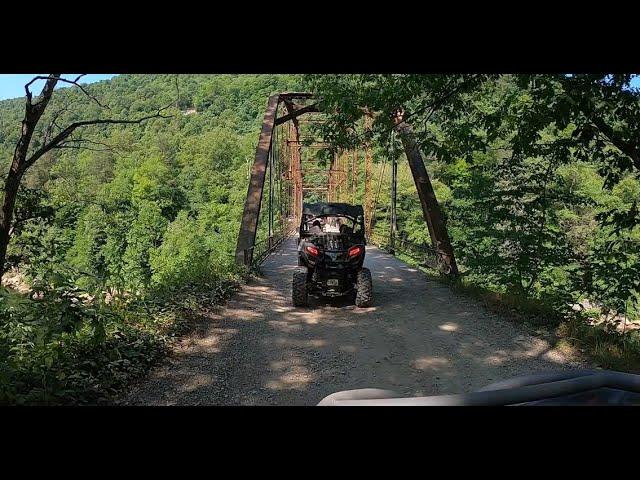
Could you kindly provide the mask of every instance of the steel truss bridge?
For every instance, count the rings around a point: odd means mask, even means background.
[[[376,227],[376,212],[386,162],[376,181],[373,177],[373,158],[371,145],[367,143],[348,151],[338,149],[320,139],[315,138],[313,124],[324,121],[324,113],[320,111],[312,93],[277,93],[269,97],[252,167],[249,173],[249,182],[235,255],[236,263],[251,267],[256,266],[286,238],[296,230],[299,224],[303,201],[317,201],[361,203],[365,211],[366,233],[368,240],[393,253],[398,251],[448,275],[457,276],[458,272],[454,254],[441,211],[410,125],[401,119],[396,123],[395,132],[401,141],[416,188],[431,241],[430,245],[412,243],[398,234],[396,208],[398,165],[396,155],[388,155],[391,165],[390,206],[390,226],[384,231]],[[365,117],[365,129],[371,125],[371,117]]]

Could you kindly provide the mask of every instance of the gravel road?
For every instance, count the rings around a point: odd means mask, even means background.
[[[532,329],[495,316],[474,300],[454,293],[446,286],[430,280],[420,271],[373,247],[367,247],[366,265],[372,270],[374,283],[374,307],[359,309],[342,300],[317,300],[311,308],[293,308],[290,298],[290,282],[296,263],[295,239],[290,239],[262,265],[264,276],[243,287],[224,307],[202,319],[193,333],[183,339],[172,354],[127,393],[120,403],[139,405],[315,405],[324,397],[336,391],[360,388],[381,388],[394,390],[406,396],[418,396],[468,392],[509,377],[553,369],[582,367],[580,362],[554,346],[549,336],[535,333]]]

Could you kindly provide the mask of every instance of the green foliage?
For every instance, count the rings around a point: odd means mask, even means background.
[[[131,378],[141,374],[162,352],[171,333],[195,310],[223,300],[236,285],[240,274],[231,260],[244,200],[247,164],[251,159],[268,96],[275,92],[299,90],[298,77],[283,75],[155,75],[123,75],[85,87],[110,108],[106,111],[74,88],[57,90],[42,125],[63,105],[68,106],[58,119],[60,126],[74,120],[103,117],[139,118],[177,100],[170,119],[155,119],[135,126],[105,125],[83,129],[87,149],[54,149],[31,168],[18,195],[16,231],[9,248],[9,265],[18,269],[32,285],[33,293],[28,298],[6,291],[0,299],[0,403],[59,403],[95,401],[109,397]],[[7,169],[19,132],[24,100],[0,101],[0,155]]]
[[[240,277],[231,259],[246,191],[247,174],[267,98],[273,92],[302,90],[299,76],[275,75],[123,75],[86,87],[110,109],[106,112],[75,88],[57,90],[42,127],[65,105],[57,123],[102,116],[137,118],[175,101],[170,119],[155,119],[136,126],[106,125],[87,128],[82,135],[95,149],[54,149],[29,170],[19,193],[14,236],[9,247],[8,264],[25,274],[34,289],[28,298],[5,291],[0,298],[0,403],[62,403],[104,400],[145,369],[159,355],[187,312],[225,298]],[[309,75],[304,89],[318,93],[330,119],[317,127],[324,139],[339,147],[352,147],[370,139],[375,146],[374,180],[380,175],[387,151],[401,152],[399,141],[392,140],[393,114],[401,107],[414,131],[444,213],[463,275],[462,288],[498,296],[502,303],[545,319],[563,318],[575,302],[586,299],[611,316],[638,316],[640,266],[639,158],[640,104],[637,91],[629,89],[630,75]],[[398,219],[400,234],[414,242],[430,243],[407,163],[399,154]],[[7,169],[19,132],[25,102],[18,99],[0,102],[0,155]],[[388,163],[378,203],[378,229],[388,229]],[[363,128],[365,110],[376,114],[371,132]],[[596,331],[592,345],[604,342]]]
[[[195,307],[203,308],[220,302],[232,292],[236,284],[230,281],[211,283],[182,294],[178,302],[173,298],[105,302],[105,296],[94,296],[75,287],[70,279],[58,273],[38,278],[31,297],[24,297],[1,288],[0,296],[0,404],[67,404],[108,402],[133,379],[143,374],[165,352],[168,345],[176,335],[188,327],[188,321]]]
[[[640,198],[640,143],[635,133],[640,125],[640,95],[629,87],[630,75],[330,75],[310,75],[305,78],[322,98],[325,107],[332,115],[320,129],[341,146],[350,147],[370,136],[388,151],[393,125],[391,118],[398,109],[403,110],[424,155],[436,193],[444,211],[464,281],[498,293],[547,304],[557,313],[565,316],[579,300],[589,299],[599,305],[603,313],[637,315],[640,259],[640,216],[637,211]],[[401,235],[414,242],[430,244],[411,179],[400,175],[398,190],[398,222]],[[362,119],[367,109],[375,115],[371,136],[365,131]],[[377,226],[388,229],[386,218]],[[400,171],[407,165],[400,159]]]

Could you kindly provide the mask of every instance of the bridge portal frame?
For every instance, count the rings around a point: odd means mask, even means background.
[[[236,247],[235,258],[237,264],[248,266],[253,263],[253,256],[265,181],[271,151],[274,128],[289,121],[293,123],[292,159],[290,167],[294,182],[294,216],[298,220],[302,207],[303,186],[300,149],[301,147],[298,117],[307,113],[319,112],[317,103],[295,108],[294,100],[313,100],[313,94],[305,92],[278,93],[269,97],[252,168]],[[410,126],[400,116],[396,122],[396,129],[401,139],[412,174],[433,247],[442,259],[447,274],[458,276],[457,265],[442,213],[436,197],[419,149]],[[288,113],[276,119],[278,107],[283,102]],[[370,151],[365,144],[365,177],[370,159]],[[357,153],[354,152],[352,171],[357,172]],[[365,119],[369,127],[372,119],[367,115]],[[355,200],[355,183],[352,191]]]

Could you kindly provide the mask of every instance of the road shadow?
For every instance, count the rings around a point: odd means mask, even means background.
[[[324,397],[336,391],[360,388],[380,388],[394,390],[404,396],[414,396],[469,392],[501,379],[548,370],[577,367],[548,340],[535,335],[528,329],[495,316],[474,300],[454,293],[446,286],[430,280],[420,271],[377,249],[368,247],[365,263],[372,271],[374,283],[374,306],[358,309],[346,297],[320,299],[309,308],[293,308],[290,297],[291,276],[297,265],[295,241],[290,239],[262,264],[263,277],[257,278],[241,289],[224,307],[202,319],[196,333],[185,338],[171,356],[131,393],[125,402],[135,404],[166,405],[315,405]]]

